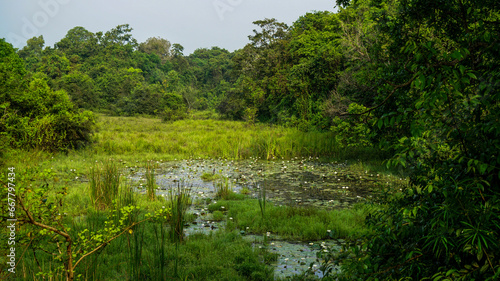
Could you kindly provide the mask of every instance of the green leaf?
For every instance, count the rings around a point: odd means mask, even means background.
[[[475,74],[471,72],[467,72],[467,74],[470,78],[475,79],[477,80],[477,76]]]
[[[488,164],[481,164],[479,168],[480,174],[484,174],[487,168],[488,168]]]
[[[436,276],[433,280],[434,281],[438,281],[442,279],[443,277],[440,275]]]
[[[420,75],[419,79],[420,85],[420,90],[424,90],[424,89],[426,85],[426,79],[424,75],[422,75],[424,74]]]
[[[455,269],[451,269],[447,271],[446,276],[449,276],[455,272],[457,271]]]
[[[483,256],[483,251],[478,251],[477,256],[477,260],[480,261],[482,260]]]
[[[450,55],[452,59],[460,59],[462,58],[462,54],[458,51],[453,52],[451,55]]]
[[[462,75],[464,75],[466,68],[465,70],[465,66],[461,65],[459,65],[459,69]]]

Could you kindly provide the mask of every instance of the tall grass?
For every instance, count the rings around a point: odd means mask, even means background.
[[[170,123],[163,123],[158,119],[139,117],[118,117],[100,116],[100,131],[96,134],[97,144],[93,149],[99,154],[137,157],[138,154],[154,155],[168,159],[183,159],[193,157],[209,158],[246,159],[253,157],[259,157],[263,159],[277,159],[307,156],[330,157],[340,153],[331,132],[302,132],[297,129],[259,124],[247,126],[246,122],[213,120],[181,120]]]
[[[148,198],[152,201],[154,201],[156,196],[156,189],[157,185],[156,184],[155,171],[157,167],[157,164],[153,161],[147,161],[146,164],[146,169],[145,173],[146,181],[146,186],[147,194]]]
[[[262,221],[264,221],[265,217],[266,207],[266,190],[265,185],[261,185],[263,186],[261,188],[259,184],[257,187],[258,191],[258,197],[257,197],[259,204],[259,209],[260,207]]]
[[[176,188],[170,189],[168,196],[167,203],[168,209],[169,207],[171,211],[171,215],[169,218],[170,229],[169,236],[172,242],[178,243],[184,241],[184,226],[186,222],[186,214],[187,210],[191,204],[191,190],[179,182]]]
[[[233,188],[230,180],[229,179],[224,177],[220,180],[214,182],[214,189],[216,194],[216,198],[228,200],[234,192],[233,193]]]
[[[111,160],[108,160],[101,163],[96,163],[89,169],[89,188],[91,201],[95,209],[100,210],[105,210],[113,207],[113,200],[117,199],[120,183],[120,173],[115,163]]]

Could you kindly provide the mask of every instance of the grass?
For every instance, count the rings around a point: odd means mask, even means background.
[[[171,211],[171,215],[169,219],[170,229],[169,235],[172,242],[178,243],[184,241],[184,228],[186,221],[186,214],[187,210],[191,204],[191,193],[190,189],[178,182],[176,190],[174,188],[170,189],[168,196],[167,202],[167,206]]]
[[[222,177],[218,174],[212,173],[203,173],[200,178],[204,181],[209,182],[209,181],[213,181],[221,178]]]
[[[247,199],[245,200],[218,200],[217,203],[209,205],[209,210],[213,212],[222,210],[222,205],[227,212],[227,216],[233,218],[232,222],[228,222],[228,229],[248,229],[251,233],[264,235],[268,231],[285,239],[304,241],[313,241],[332,238],[336,239],[357,238],[369,231],[364,227],[364,221],[370,207],[366,205],[359,204],[349,209],[332,210],[330,211],[309,207],[287,206],[276,206],[269,203],[266,208],[266,220],[259,219],[261,216],[258,199]]]
[[[113,161],[105,161],[102,163],[96,163],[90,168],[89,173],[90,198],[94,208],[101,210],[108,209],[113,207],[113,201],[117,198],[120,184],[120,173],[116,165]]]
[[[147,194],[148,198],[152,201],[154,201],[156,196],[156,187],[155,170],[157,169],[157,165],[156,162],[152,161],[147,161],[145,167],[146,186]]]
[[[251,157],[258,157],[269,160],[305,156],[326,156],[331,157],[342,152],[337,151],[333,136],[330,132],[302,132],[296,129],[260,124],[249,126],[245,122],[214,120],[182,120],[171,123],[164,123],[157,119],[142,117],[112,117],[101,115],[99,125],[100,130],[96,135],[97,144],[93,149],[98,155],[112,155],[132,159],[136,156],[150,158],[159,156],[166,160],[193,158],[208,158],[247,159]]]
[[[168,243],[165,227],[160,224],[151,222],[141,225],[132,233],[119,238],[91,259],[85,261],[77,272],[81,276],[80,280],[210,280],[216,281],[221,280],[273,280],[273,269],[269,266],[262,262],[267,254],[265,250],[255,249],[247,242],[242,239],[240,234],[235,232],[220,232],[209,235],[196,234],[191,236],[182,243]],[[64,280],[64,274],[55,264],[50,262],[51,258],[50,254],[38,250],[35,258],[32,251],[28,250],[18,266],[18,272],[13,280],[44,280],[38,273],[40,269],[46,272],[53,271],[45,276],[45,280]],[[85,227],[91,227],[95,229],[103,227],[106,216],[101,212],[94,212],[83,223]]]
[[[216,182],[214,182],[214,189],[216,194],[216,198],[221,199],[228,199],[234,194],[233,189],[231,182],[228,178],[224,178]]]

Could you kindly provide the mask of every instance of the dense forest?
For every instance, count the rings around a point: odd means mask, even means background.
[[[40,149],[53,152],[65,152],[91,146],[97,113],[118,116],[155,116],[167,123],[188,118],[197,111],[227,119],[297,128],[302,131],[328,131],[333,133],[337,142],[346,149],[370,147],[383,151],[388,166],[405,168],[411,184],[399,195],[386,198],[382,203],[386,208],[368,215],[367,223],[373,230],[359,243],[351,245],[339,262],[343,264],[342,280],[496,280],[500,277],[500,79],[500,2],[493,0],[456,0],[450,1],[410,0],[337,0],[338,12],[319,11],[304,14],[290,26],[273,19],[254,21],[255,27],[248,44],[233,52],[217,47],[199,49],[186,56],[181,44],[171,42],[166,38],[153,37],[140,43],[133,38],[131,25],[124,24],[105,32],[91,32],[82,27],[75,27],[53,46],[45,46],[43,36],[31,38],[22,49],[16,50],[5,39],[0,40],[0,145],[4,153],[13,149]]]

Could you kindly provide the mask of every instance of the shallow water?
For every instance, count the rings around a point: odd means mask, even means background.
[[[215,197],[214,182],[201,180],[204,173],[218,175],[228,178],[234,191],[238,192],[243,188],[248,189],[251,196],[256,197],[261,188],[265,188],[267,200],[278,205],[299,205],[330,209],[348,207],[357,202],[368,199],[377,188],[379,183],[401,185],[402,181],[390,176],[379,175],[353,169],[346,163],[323,163],[312,158],[275,161],[265,161],[254,159],[237,161],[223,160],[206,160],[202,159],[165,162],[159,161],[156,171],[156,182],[158,186],[157,195],[163,196],[180,185],[191,189],[193,202],[205,202],[192,206],[189,212],[196,214],[196,220],[186,226],[185,231],[188,236],[194,233],[209,233],[225,227],[225,221],[213,221],[207,209],[208,205]],[[316,261],[316,254],[318,250],[325,250],[325,246],[341,247],[333,241],[318,241],[307,243],[283,240],[278,237],[272,236],[265,243],[262,236],[246,235],[242,230],[242,235],[257,247],[265,247],[271,252],[277,254],[278,258],[274,264],[276,276],[281,278],[301,273],[308,269],[311,263]],[[128,168],[130,172],[130,177],[135,188],[144,193],[145,180],[143,168]],[[323,275],[317,268],[313,268],[318,278]]]
[[[353,171],[347,163],[321,163],[311,158],[303,159],[275,161],[249,160],[234,161],[224,160],[187,160],[167,162],[158,162],[158,168],[156,172],[156,180],[159,187],[158,195],[166,194],[168,190],[180,184],[191,188],[195,198],[214,198],[214,182],[201,180],[203,173],[219,175],[228,178],[232,184],[233,189],[236,193],[244,187],[250,190],[252,196],[256,197],[260,188],[266,188],[266,197],[269,201],[279,204],[308,205],[324,208],[339,208],[347,207],[357,202],[370,198],[378,183],[394,182],[394,178],[373,174],[366,171]],[[144,169],[132,168],[131,179],[136,182],[145,184],[144,175]]]

